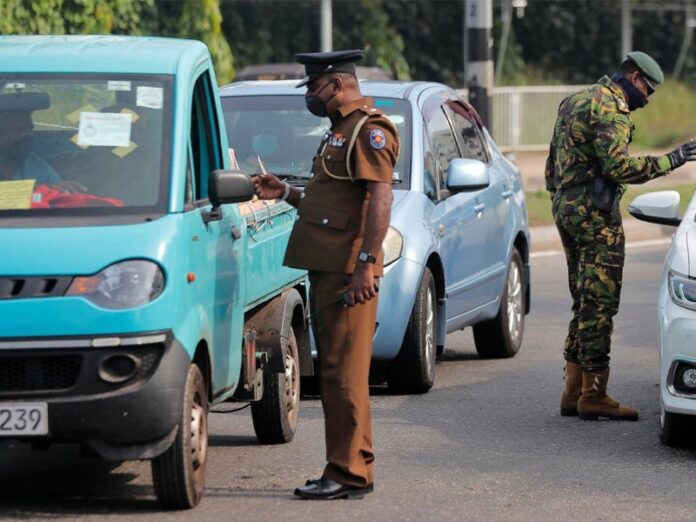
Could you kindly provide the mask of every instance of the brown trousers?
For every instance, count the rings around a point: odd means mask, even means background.
[[[368,381],[377,307],[377,298],[349,308],[342,305],[342,294],[346,291],[350,278],[348,274],[310,271],[310,295],[313,327],[319,358],[321,397],[325,420],[326,458],[328,462],[322,476],[349,486],[363,487],[373,482],[373,468],[374,454],[372,444],[370,402]]]

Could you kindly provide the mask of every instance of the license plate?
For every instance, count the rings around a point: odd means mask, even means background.
[[[0,437],[7,436],[35,436],[48,434],[48,424],[47,403],[40,403],[0,403]]]

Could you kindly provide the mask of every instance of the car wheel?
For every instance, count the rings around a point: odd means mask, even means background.
[[[207,422],[208,406],[207,388],[203,374],[195,363],[190,366],[186,380],[182,412],[177,435],[174,441],[167,451],[151,461],[153,481],[157,498],[163,507],[171,509],[189,509],[195,507],[201,499],[204,487],[208,444],[208,426]]]
[[[501,298],[501,304],[498,314],[493,319],[481,322],[473,326],[473,330],[476,350],[482,358],[507,358],[512,357],[520,350],[524,329],[525,284],[522,258],[516,248],[513,248],[509,265],[507,277]]]
[[[666,411],[661,402],[660,415],[660,428],[661,426],[660,439],[661,443],[667,446],[676,448],[683,447],[694,447],[694,441],[693,437],[696,426],[696,420],[693,416],[673,413]]]
[[[427,392],[434,385],[434,371],[437,347],[436,330],[437,316],[435,282],[430,270],[426,267],[419,286],[402,347],[397,357],[388,370],[388,386],[397,392],[418,394]]]
[[[264,389],[262,399],[251,404],[252,421],[257,438],[259,442],[269,444],[286,443],[293,439],[298,424],[300,404],[300,377],[299,354],[296,338],[291,326],[287,342],[283,348],[284,373],[265,373],[264,378]]]

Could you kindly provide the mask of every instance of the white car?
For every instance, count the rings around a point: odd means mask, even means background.
[[[633,200],[628,209],[633,216],[644,221],[666,225],[678,226],[663,266],[657,309],[660,364],[660,396],[661,402],[660,417],[661,431],[660,438],[663,443],[670,446],[681,446],[693,444],[696,427],[696,197],[692,197],[683,218],[678,217],[680,197],[676,191],[661,191],[640,195]]]

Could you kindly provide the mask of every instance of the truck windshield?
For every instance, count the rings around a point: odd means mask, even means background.
[[[0,217],[47,215],[72,215],[151,214],[165,212],[168,192],[169,144],[171,129],[171,102],[172,80],[169,76],[133,75],[4,75],[0,76]]]
[[[224,96],[222,102],[233,168],[237,168],[248,174],[258,173],[262,171],[259,161],[267,171],[276,175],[303,178],[309,178],[313,158],[325,133],[330,127],[330,119],[313,116],[306,108],[303,96],[283,95],[255,95],[251,96]],[[386,114],[397,127],[401,140],[401,152],[394,171],[394,182],[399,184],[398,188],[405,188],[408,180],[408,147],[410,132],[410,106],[406,100],[388,98],[372,98],[374,106]]]

